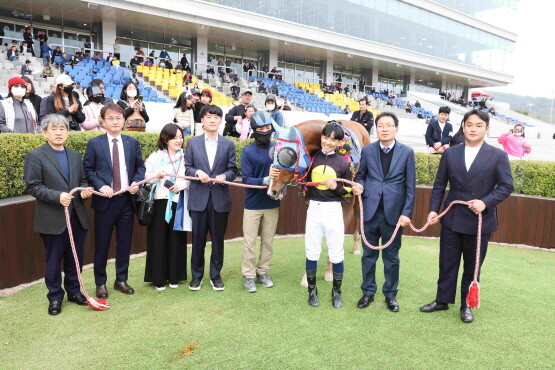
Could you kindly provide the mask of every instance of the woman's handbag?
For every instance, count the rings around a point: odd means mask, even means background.
[[[153,193],[155,188],[157,184],[153,184],[150,190],[148,189],[147,185],[142,185],[139,189],[137,203],[137,215],[140,226],[149,226],[152,221],[154,210],[154,206]]]

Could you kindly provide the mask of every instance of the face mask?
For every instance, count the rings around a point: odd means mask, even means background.
[[[127,92],[127,96],[133,98],[135,98],[137,95],[137,90],[128,90]]]
[[[275,105],[273,104],[267,104],[266,107],[268,111],[273,111],[275,109]]]
[[[271,130],[269,131],[264,133],[256,131],[252,133],[251,137],[255,139],[255,144],[259,147],[264,148],[268,148],[270,144],[273,131]]]
[[[517,136],[521,136],[524,134],[521,132],[515,132],[514,134]]]
[[[12,87],[11,92],[13,96],[17,97],[21,97],[25,96],[26,92],[26,88],[22,87]]]
[[[63,91],[68,94],[72,94],[71,93],[73,90],[73,86],[64,86]]]
[[[100,96],[93,96],[91,99],[93,102],[99,104],[103,102],[104,100],[104,96],[102,95]]]

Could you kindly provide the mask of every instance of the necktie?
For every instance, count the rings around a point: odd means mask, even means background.
[[[387,147],[383,147],[385,148],[382,148],[382,150],[386,155],[390,150],[392,148]]]
[[[119,151],[117,143],[118,141],[116,138],[112,139],[113,145],[112,155],[113,175],[113,190],[117,192],[121,189],[121,178],[119,158]]]

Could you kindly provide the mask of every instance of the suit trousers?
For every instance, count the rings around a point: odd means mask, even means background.
[[[210,278],[214,278],[219,275],[223,266],[224,258],[224,237],[227,226],[229,212],[216,212],[213,206],[211,194],[208,199],[207,205],[205,211],[190,211],[192,222],[192,241],[191,264],[192,277],[202,279],[204,275],[205,256],[205,250],[208,232],[210,232],[212,244],[212,248],[210,262]]]
[[[279,216],[279,208],[255,210],[245,209],[243,217],[243,249],[242,272],[243,276],[249,278],[255,278],[257,273],[260,275],[266,274],[269,270],[271,261],[273,254],[273,239],[275,235]],[[260,234],[261,240],[260,253],[257,265],[255,251],[257,238],[260,230]]]
[[[69,296],[77,296],[80,292],[80,285],[78,280],[77,271],[67,229],[59,235],[45,234],[40,234],[43,240],[46,249],[45,268],[45,281],[48,291],[47,297],[50,302],[57,301],[62,301],[64,297],[64,291],[61,286],[62,281],[61,272],[61,264],[63,259],[64,273],[65,273],[64,282],[64,287]],[[80,266],[82,267],[84,250],[84,245],[87,232],[82,226],[77,215],[72,208],[70,219],[77,254]]]
[[[97,286],[106,284],[107,278],[106,267],[108,258],[108,254],[114,226],[116,230],[116,281],[122,282],[127,281],[133,230],[134,215],[130,196],[128,192],[111,198],[109,206],[103,211],[95,211],[95,238],[94,269],[95,281]]]
[[[463,257],[463,272],[461,282],[461,306],[466,306],[466,297],[471,283],[473,279],[476,254],[477,235],[464,234],[452,231],[449,227],[442,226],[440,237],[439,272],[438,286],[437,291],[436,300],[440,302],[454,304],[457,286],[457,281],[461,257]],[[480,267],[485,259],[489,239],[491,234],[482,234],[481,240]]]
[[[399,228],[397,235],[391,245],[382,250],[382,259],[384,266],[384,273],[385,281],[382,288],[383,295],[388,298],[396,297],[398,291],[399,273],[400,266],[399,251],[401,246],[402,228]],[[377,246],[381,237],[382,245],[389,241],[395,229],[396,225],[391,225],[387,222],[383,208],[378,208],[375,214],[370,221],[364,223],[364,231],[366,238],[370,244]],[[362,281],[361,289],[364,294],[369,295],[374,295],[377,290],[377,286],[375,278],[376,263],[379,256],[380,251],[372,249],[362,243],[363,247],[362,266]]]

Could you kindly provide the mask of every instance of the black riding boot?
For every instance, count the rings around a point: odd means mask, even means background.
[[[315,307],[319,305],[317,288],[316,285],[316,270],[306,270],[308,286],[309,297],[308,302],[311,306]]]
[[[333,277],[332,298],[332,306],[335,308],[340,308],[344,305],[343,304],[341,297],[341,287],[342,283],[343,273],[333,273]]]

